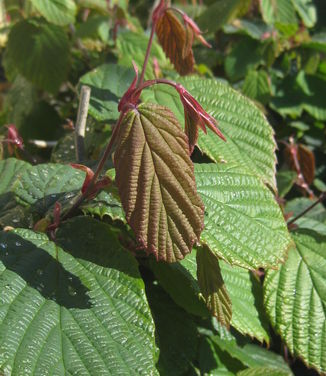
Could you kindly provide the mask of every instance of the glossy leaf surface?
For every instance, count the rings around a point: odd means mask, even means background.
[[[58,375],[71,374],[85,375],[94,374],[123,373],[148,374],[155,373],[154,356],[156,351],[154,343],[154,326],[144,292],[144,285],[140,277],[135,259],[126,250],[122,249],[109,226],[88,218],[76,218],[64,225],[58,234],[58,245],[48,240],[47,236],[27,230],[20,230],[0,234],[0,254],[1,258],[0,275],[1,290],[8,293],[1,294],[0,317],[0,330],[1,346],[0,367],[6,373],[18,375],[47,375],[50,371]],[[81,227],[87,227],[87,232],[80,232]],[[94,255],[94,246],[97,251]]]
[[[199,131],[198,145],[202,152],[216,162],[223,161],[232,164],[236,164],[243,169],[258,176],[276,191],[275,170],[276,157],[275,152],[276,145],[274,139],[274,132],[264,116],[253,103],[226,84],[214,80],[195,77],[177,79],[195,98],[209,114],[217,120],[219,128],[227,140],[226,142],[218,138],[215,133],[208,129],[207,135]],[[151,91],[143,91],[143,100],[154,101],[167,106],[173,111],[180,122],[184,125],[184,111],[178,95],[175,90],[160,84]]]
[[[279,333],[291,352],[300,357],[310,366],[316,368],[322,372],[326,372],[326,317],[325,313],[326,295],[326,237],[309,230],[299,230],[292,235],[297,246],[290,250],[287,261],[276,271],[269,270],[264,281],[265,297],[265,307],[275,329]]]
[[[292,243],[282,213],[271,192],[264,185],[259,178],[240,169],[227,164],[196,164],[195,173],[198,191],[205,205],[205,228],[201,237],[201,242],[205,244],[220,257],[229,263],[251,269],[256,269],[260,267],[274,267],[280,262],[284,260],[285,253]]]

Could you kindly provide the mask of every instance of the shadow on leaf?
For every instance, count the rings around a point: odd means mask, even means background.
[[[47,251],[43,249],[41,241],[39,246],[31,242],[12,232],[1,233],[0,252],[0,259],[6,268],[23,278],[29,286],[36,289],[44,298],[55,301],[58,304],[67,308],[73,308],[86,309],[91,307],[88,290],[82,283],[79,278],[65,269],[60,262],[50,255]],[[55,248],[54,243],[50,243],[51,247]]]

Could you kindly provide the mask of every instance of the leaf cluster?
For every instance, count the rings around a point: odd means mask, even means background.
[[[118,1],[94,0],[4,0],[0,5],[0,277],[0,375],[92,374],[193,375],[305,375],[326,373],[326,210],[322,203],[326,192],[325,143],[326,101],[326,16],[322,0],[222,0],[158,2],[167,6],[153,16],[152,2],[145,0]],[[85,154],[82,161],[77,159],[74,129],[80,91],[83,84],[92,89],[84,140]],[[98,160],[103,160],[111,136],[114,141],[114,153],[105,161],[97,186],[78,206],[75,201],[85,192]],[[132,67],[141,71],[151,35],[151,21],[158,19],[144,76],[139,80]],[[71,167],[77,163],[83,163],[82,170]],[[38,139],[47,147],[40,149]]]

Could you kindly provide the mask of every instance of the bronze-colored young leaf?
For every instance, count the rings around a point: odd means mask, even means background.
[[[207,308],[221,323],[229,328],[232,315],[232,303],[222,277],[218,259],[207,247],[203,248],[198,248],[196,256],[197,262],[197,277],[200,289],[206,301]]]
[[[158,19],[156,26],[156,32],[159,41],[165,53],[174,65],[176,69],[181,75],[185,75],[193,71],[194,63],[194,58],[192,50],[189,46],[189,42],[192,42],[193,36],[187,34],[186,29],[172,11],[168,10]]]
[[[299,145],[288,146],[285,150],[285,157],[287,162],[291,169],[299,173],[301,172],[305,180],[308,185],[312,184],[315,176],[315,160],[314,153],[310,150],[303,144],[297,144]],[[295,148],[295,150],[291,153],[291,148]],[[295,157],[297,160],[298,165],[296,165]],[[294,156],[293,152],[296,154]]]
[[[125,116],[119,130],[117,138],[117,145],[114,160],[116,171],[116,180],[122,204],[126,214],[126,219],[134,231],[139,245],[149,253],[153,253],[157,259],[172,262],[183,259],[186,254],[190,252],[194,243],[199,240],[203,227],[204,207],[196,188],[193,166],[189,156],[187,139],[173,113],[167,108],[151,104],[142,104],[136,109],[130,110]]]

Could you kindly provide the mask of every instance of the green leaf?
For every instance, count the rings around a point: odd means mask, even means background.
[[[292,1],[286,0],[272,0],[274,1],[266,0],[261,0],[260,3],[262,15],[265,22],[269,24],[279,23],[284,24],[297,24],[297,19]]]
[[[320,52],[326,52],[326,32],[319,32],[321,33],[314,34],[311,38],[311,40],[302,44],[303,47],[310,48]]]
[[[191,251],[193,244],[199,239],[203,226],[204,209],[201,199],[197,193],[192,161],[190,159],[188,152],[188,141],[178,122],[171,111],[167,108],[151,104],[142,104],[134,110],[130,110],[125,116],[119,128],[114,161],[116,172],[116,183],[118,187],[120,197],[126,216],[127,221],[135,232],[137,241],[149,253],[153,253],[157,259],[172,262],[182,258]]]
[[[10,88],[5,98],[4,105],[4,111],[6,111],[6,118],[7,122],[15,124],[17,128],[21,127],[28,115],[30,115],[35,108],[35,104],[37,103],[37,89],[28,81],[22,76],[18,75],[15,79]]]
[[[207,309],[198,284],[196,274],[197,268],[195,250],[180,262],[169,264],[170,263],[159,262],[151,259],[149,265],[156,278],[164,289],[174,301],[178,305],[191,314],[204,317],[208,317],[209,313]]]
[[[292,353],[302,358],[308,366],[317,368],[321,372],[326,372],[326,319],[325,311],[326,299],[326,237],[309,230],[301,230],[292,234],[297,247],[290,250],[287,261],[276,271],[269,270],[266,275],[264,283],[265,307],[275,329],[281,336]]]
[[[261,71],[251,71],[246,75],[242,90],[245,95],[264,104],[268,102],[271,96],[271,89],[270,82],[268,74],[264,71],[260,70]]]
[[[287,170],[277,172],[276,177],[279,197],[284,197],[291,189],[295,182],[297,178],[297,174],[295,171]]]
[[[237,376],[288,376],[290,372],[277,369],[278,368],[267,367],[261,366],[263,367],[255,367],[246,369],[237,373]]]
[[[116,43],[118,54],[118,59],[119,64],[129,67],[131,67],[131,63],[130,56],[132,59],[141,70],[143,64],[149,37],[144,34],[141,34],[133,32],[124,32],[119,34]],[[170,63],[164,53],[160,45],[154,40],[152,45],[151,52],[148,65],[145,76],[146,79],[151,79],[155,78],[153,70],[153,60],[154,56],[157,59],[161,69],[164,68],[170,68],[172,67]]]
[[[64,224],[57,234],[58,245],[48,240],[45,235],[22,229],[12,232],[0,234],[1,253],[0,276],[1,293],[0,318],[0,328],[1,346],[0,367],[5,373],[19,375],[44,375],[50,372],[57,375],[74,374],[82,375],[97,374],[155,374],[155,362],[154,326],[145,295],[143,282],[139,274],[137,264],[133,256],[121,247],[110,227],[85,217],[75,219]]]
[[[6,70],[13,67],[27,79],[42,89],[52,92],[57,92],[61,84],[66,80],[70,63],[69,62],[69,42],[66,34],[64,30],[58,26],[49,24],[39,19],[31,19],[17,22],[11,30],[7,44],[6,55]]]
[[[75,16],[77,9],[74,0],[31,0],[33,5],[49,22],[60,26],[64,26],[75,22]]]
[[[107,4],[106,0],[77,0],[77,4],[81,7],[94,9],[101,12],[107,12]]]
[[[311,75],[305,75],[306,83],[310,93],[310,95],[304,92],[297,82],[295,77],[287,77],[283,79],[278,88],[276,95],[271,102],[271,107],[285,117],[287,115],[300,117],[304,110],[318,120],[326,120],[326,112],[324,100],[326,93],[326,80],[319,76]]]
[[[84,181],[85,173],[68,165],[54,164],[43,164],[32,166],[26,163],[13,159],[10,159],[0,162],[0,177],[4,183],[12,178],[10,185],[2,189],[0,183],[0,201],[3,196],[3,205],[0,214],[0,223],[2,226],[7,225],[25,224],[24,220],[31,214],[36,215],[37,219],[48,214],[52,214],[53,207],[56,201],[60,201],[62,205],[69,204],[70,200],[80,191]],[[114,220],[118,219],[124,222],[124,215],[121,204],[112,190],[107,192],[103,191],[93,200],[85,202],[81,207],[83,211],[92,215],[97,215],[101,217],[108,215]],[[9,213],[12,208],[15,208],[15,212]]]
[[[284,374],[289,376],[293,374],[292,373],[288,366],[280,355],[261,347],[251,344],[247,344],[243,346],[238,345],[235,340],[223,340],[217,336],[212,336],[211,338],[214,343],[222,350],[226,352],[234,358],[240,361],[244,365],[251,368],[258,367],[266,367],[274,369],[278,369],[280,372],[284,372]]]
[[[157,365],[160,375],[165,376],[175,375],[176,376],[184,376],[190,368],[196,357],[198,342],[198,334],[196,326],[191,316],[186,313],[183,309],[176,305],[160,287],[152,284],[146,286],[146,292],[151,309],[155,324],[157,339],[157,343],[160,350],[160,355]]]
[[[317,19],[316,8],[312,1],[310,0],[292,0],[292,3],[296,11],[297,11],[301,18],[305,26],[309,28],[313,27],[316,23]]]
[[[226,353],[220,350],[216,345],[210,338],[205,336],[201,338],[199,345],[198,356],[199,366],[201,374],[213,376],[234,376],[236,371],[243,368],[241,363],[232,358]]]
[[[108,216],[114,220],[118,220],[122,222],[126,222],[124,212],[121,203],[118,199],[113,193],[110,189],[105,191],[100,192],[95,198],[90,201],[86,202],[81,205],[83,212],[88,214],[95,215],[102,219],[106,216]]]
[[[216,162],[224,161],[231,164],[236,164],[244,170],[259,176],[264,182],[268,184],[276,191],[275,170],[276,157],[275,152],[276,147],[273,135],[273,130],[264,116],[252,102],[225,84],[214,80],[195,77],[179,78],[179,81],[218,122],[220,129],[226,138],[227,143],[220,139],[212,131],[208,130],[207,135],[200,131],[198,145],[202,152]],[[175,114],[180,122],[184,123],[183,107],[177,93],[164,85],[159,85],[151,91],[145,91],[142,96],[146,100],[155,101],[170,108]]]
[[[199,164],[194,166],[198,191],[205,205],[205,227],[201,237],[201,242],[205,244],[220,257],[229,263],[251,269],[274,266],[283,261],[286,250],[291,246],[291,240],[282,213],[272,194],[257,177],[229,164]]]
[[[313,208],[309,211],[303,216],[299,218],[295,221],[295,225],[303,229],[308,229],[313,230],[319,233],[319,234],[326,235],[326,210],[324,206],[320,203]],[[289,214],[290,213],[292,214],[291,219],[297,216],[300,214],[314,203],[314,201],[307,198],[298,198],[287,202],[285,208],[285,212]]]
[[[302,198],[297,198],[287,202],[285,207],[285,211],[286,213],[293,212],[293,216],[297,216],[313,204],[316,200],[312,200],[307,198],[301,197]],[[320,222],[326,223],[326,210],[323,204],[319,203],[318,204],[304,215],[307,217],[313,219]]]
[[[0,161],[0,227],[11,226],[16,226],[22,223],[24,223],[23,219],[25,215],[22,208],[18,206],[13,192],[13,188],[15,183],[20,177],[23,173],[27,172],[31,167],[28,163],[12,158]]]
[[[231,25],[227,25],[223,28],[223,32],[232,34],[235,33],[239,33],[247,35],[256,40],[262,40],[262,37],[265,33],[270,32],[273,30],[270,26],[265,24],[262,20],[258,20],[236,19]]]
[[[84,180],[85,174],[84,172],[75,169],[68,165],[52,164],[40,164],[29,169],[23,172],[17,180],[14,191],[16,198],[22,206],[31,207],[31,211],[43,217],[50,208],[60,199],[65,200],[69,200],[80,190]]]
[[[220,259],[220,265],[221,273],[232,302],[232,316],[231,325],[240,332],[245,335],[246,334],[259,340],[259,341],[269,343],[268,325],[267,318],[264,311],[263,304],[263,293],[261,284],[250,272],[239,267],[234,266],[232,267]]]
[[[216,316],[219,322],[221,322],[224,326],[229,327],[232,315],[232,304],[220,270],[219,261],[215,254],[206,248],[198,248],[196,256],[197,264],[197,276],[200,289],[206,301],[207,308],[208,308],[212,315]]]
[[[264,46],[259,42],[255,40],[249,38],[245,38],[234,45],[231,51],[227,55],[224,62],[224,66],[227,77],[232,81],[237,81],[241,79],[247,75],[249,71],[256,69],[260,64],[264,62],[263,56]],[[248,54],[248,50],[252,51]]]
[[[129,68],[122,67],[116,64],[105,64],[98,67],[97,68],[81,77],[80,84],[89,86],[91,89],[91,94],[89,112],[96,120],[103,121],[116,120],[120,116],[117,108],[119,101],[130,85],[133,79],[135,74],[133,70]]]
[[[198,23],[201,28],[210,32],[214,32],[220,29],[224,25],[232,21],[238,14],[250,1],[236,0],[217,0],[212,3],[200,16],[198,19]]]

